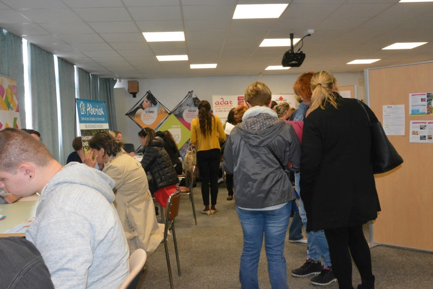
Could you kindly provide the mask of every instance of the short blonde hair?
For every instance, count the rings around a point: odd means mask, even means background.
[[[274,107],[275,112],[277,113],[278,117],[280,117],[284,115],[286,111],[290,109],[290,105],[286,102],[282,102],[280,103]]]
[[[272,93],[268,86],[264,83],[260,81],[256,81],[248,86],[245,91],[245,102],[250,104],[252,106],[266,106],[270,104],[271,98]]]

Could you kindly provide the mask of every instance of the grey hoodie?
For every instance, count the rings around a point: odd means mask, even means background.
[[[234,175],[234,183],[236,195],[236,206],[247,209],[262,209],[286,203],[295,199],[294,192],[290,180],[280,164],[292,164],[291,170],[295,171],[299,170],[301,150],[299,141],[294,129],[291,125],[277,118],[276,114],[269,107],[252,107],[244,114],[243,121],[233,129],[227,142],[224,153],[224,162],[223,166],[227,173]]]
[[[50,272],[55,288],[118,288],[127,276],[129,271],[128,264],[129,251],[121,222],[112,203],[115,197],[112,191],[115,182],[103,173],[84,164],[70,163],[54,176],[44,188],[41,194],[41,199],[36,214],[36,218],[27,231],[26,238],[33,242],[42,255]]]

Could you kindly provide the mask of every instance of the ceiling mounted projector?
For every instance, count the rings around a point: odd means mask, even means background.
[[[300,67],[305,59],[306,55],[301,51],[300,50],[302,47],[297,50],[299,51],[295,52],[294,51],[293,40],[294,34],[292,33],[290,34],[291,44],[291,48],[283,55],[282,62],[281,62],[283,67]],[[311,33],[308,33],[308,34],[301,38],[301,40],[297,43],[302,42],[302,46],[303,44],[303,39],[308,36],[311,36]]]
[[[303,52],[299,52],[297,53],[289,51],[287,51],[284,55],[282,59],[282,66],[285,67],[300,67],[302,64],[306,56]]]

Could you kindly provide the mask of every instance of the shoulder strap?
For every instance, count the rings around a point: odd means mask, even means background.
[[[370,117],[365,107],[364,106],[364,105],[361,101],[357,99],[357,101],[359,104],[363,109],[367,117],[368,121],[371,127],[371,122]]]

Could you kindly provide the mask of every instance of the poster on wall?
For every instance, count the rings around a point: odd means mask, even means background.
[[[285,95],[279,94],[281,95],[272,95],[272,101],[276,101],[278,103],[282,102],[286,102],[290,105],[291,109],[293,106],[296,110],[299,104],[296,99],[295,94],[283,94]]]
[[[383,105],[383,127],[386,135],[404,135],[405,133],[405,105]]]
[[[426,121],[410,121],[410,142],[413,143],[433,143],[433,120],[430,120]]]
[[[17,91],[17,85],[15,80],[6,76],[0,75],[0,129],[9,128],[15,128],[19,129],[21,128],[19,111],[19,107]]]
[[[80,129],[84,151],[87,152],[89,148],[88,142],[92,137],[95,134],[99,132],[108,132],[109,130],[108,117],[106,107],[104,101],[99,101],[84,99],[76,99],[76,105],[79,124]]]
[[[187,95],[185,97],[171,112],[188,130],[190,129],[192,120],[197,117],[198,113],[198,104],[201,100],[195,95],[194,95],[193,91],[189,91]]]
[[[158,131],[164,131],[169,130],[172,135],[179,149],[190,139],[190,129],[184,126],[177,117],[173,114],[172,113],[158,129]]]
[[[212,106],[213,114],[218,116],[221,120],[223,124],[226,121],[228,114],[232,108],[234,108],[240,105],[245,105],[244,96],[242,95],[232,95],[228,96],[224,95],[216,95],[212,96]]]
[[[433,102],[432,104],[433,97],[433,93],[413,93],[409,94],[409,114],[412,115],[431,115],[433,112]]]
[[[157,100],[157,98],[149,91],[125,114],[130,118],[141,128],[149,127],[153,129],[157,129],[169,115],[169,110]]]

